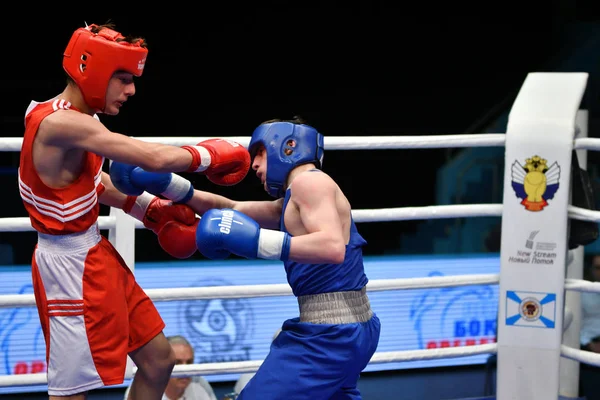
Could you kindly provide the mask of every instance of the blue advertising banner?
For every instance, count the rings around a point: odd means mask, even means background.
[[[454,288],[402,290],[369,293],[372,307],[381,320],[382,328],[378,352],[464,346],[495,342],[498,305],[498,285],[474,285]],[[184,335],[195,347],[195,363],[258,360],[265,359],[274,334],[281,326],[284,320],[298,315],[298,304],[293,296],[242,299],[223,299],[159,302],[155,303],[166,323],[165,335]],[[266,261],[233,260],[229,261],[181,261],[162,263],[136,263],[135,275],[144,289],[204,286],[278,284],[287,282],[283,267],[280,262]],[[0,309],[0,375],[42,372],[46,370],[44,341],[36,309],[28,308]],[[499,271],[499,256],[463,256],[446,257],[434,256],[398,256],[366,257],[365,268],[369,279],[386,279],[495,273]],[[30,266],[0,266],[0,294],[32,293]],[[365,371],[370,371],[475,364],[486,363],[487,355],[451,359],[370,365]],[[0,388],[0,393],[46,390],[44,386],[43,387]],[[237,379],[238,375],[207,375],[209,381],[231,381]]]

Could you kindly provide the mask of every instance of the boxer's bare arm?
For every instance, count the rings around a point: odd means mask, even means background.
[[[101,122],[89,115],[70,110],[59,110],[45,118],[40,125],[36,140],[42,140],[44,145],[60,147],[66,150],[79,149],[91,152],[112,160],[132,165],[138,165],[149,171],[158,172],[175,172],[186,171],[192,162],[192,155],[186,150],[179,147],[142,141],[108,130]]]
[[[302,174],[295,178],[293,191],[289,203],[298,208],[299,222],[306,232],[293,237],[291,241],[290,258],[297,262],[314,263],[329,263],[338,264],[344,261],[347,242],[344,238],[344,224],[340,216],[337,203],[338,187],[332,179],[326,174]]]
[[[215,208],[230,208],[241,212],[247,215],[256,221],[261,227],[269,229],[278,229],[283,205],[283,199],[271,201],[235,201],[226,197],[208,192],[195,190],[193,196],[187,203],[194,211],[200,215],[204,214],[207,210]]]
[[[248,201],[238,202],[234,208],[235,209],[253,218],[262,228],[279,230],[279,228],[284,199],[283,198],[271,201]]]

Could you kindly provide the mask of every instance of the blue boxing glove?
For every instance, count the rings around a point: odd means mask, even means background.
[[[146,191],[155,195],[160,195],[175,202],[181,203],[185,203],[191,199],[194,193],[194,189],[190,181],[174,173],[160,173],[148,172],[137,166],[131,173],[131,181],[138,186],[144,187]]]
[[[144,188],[138,186],[133,182],[131,180],[131,174],[133,170],[138,167],[130,165],[113,161],[110,165],[110,170],[109,174],[111,179],[112,184],[121,192],[128,195],[133,196],[139,196],[144,192]]]
[[[139,167],[132,166],[116,162],[112,162],[110,169],[111,180],[117,189],[122,192],[129,195],[138,195],[145,191],[158,196],[160,195],[175,202],[184,203],[188,201],[193,195],[194,189],[190,181],[178,175],[171,173],[158,173],[146,171]]]
[[[289,256],[291,241],[291,237],[288,233],[260,228],[257,222],[243,213],[230,209],[212,209],[203,214],[196,231],[196,246],[203,255],[211,259],[224,259],[233,254],[250,259],[260,258],[265,259],[286,261]]]

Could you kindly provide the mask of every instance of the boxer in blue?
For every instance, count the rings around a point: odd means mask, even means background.
[[[112,181],[127,182],[122,191],[143,190],[187,204],[203,217],[195,230],[197,248],[205,256],[212,259],[223,259],[233,254],[251,259],[258,258],[283,261],[288,281],[299,304],[299,317],[284,321],[281,332],[273,342],[269,353],[254,377],[246,385],[238,399],[280,400],[285,399],[361,399],[357,385],[359,376],[376,350],[380,334],[380,321],[371,309],[366,290],[367,278],[364,271],[362,249],[366,242],[358,232],[353,220],[349,202],[333,179],[321,170],[323,159],[323,137],[317,130],[298,119],[290,120],[273,120],[262,123],[254,131],[248,148],[252,157],[252,167],[274,201],[235,201],[212,193],[196,190],[180,176],[167,173],[151,173],[136,167],[113,163],[110,174],[119,176]]]

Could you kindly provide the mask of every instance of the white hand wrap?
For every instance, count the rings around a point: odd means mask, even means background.
[[[289,254],[290,244],[290,235],[284,232],[260,228],[257,255],[260,258],[270,260],[287,260]]]
[[[210,166],[211,162],[211,156],[209,151],[205,148],[201,146],[187,146],[189,150],[190,149],[197,151],[200,157],[200,163],[198,167],[193,171],[188,171],[191,172],[202,172],[204,171]]]
[[[191,189],[192,185],[190,181],[176,174],[171,174],[171,180],[165,191],[161,193],[161,195],[175,202],[179,202],[184,199],[188,196]]]
[[[146,192],[144,192],[136,198],[135,202],[132,207],[128,214],[140,221],[143,221],[145,215],[149,205],[154,199],[156,196]]]

